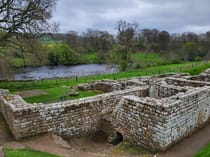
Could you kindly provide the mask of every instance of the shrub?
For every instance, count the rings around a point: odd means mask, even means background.
[[[194,59],[194,61],[201,61],[203,59],[199,56],[196,56]]]
[[[179,64],[183,62],[179,59],[174,59],[174,61],[173,59],[171,63],[174,64]]]
[[[65,44],[55,44],[50,46],[50,50],[48,55],[48,59],[51,65],[61,65],[59,64],[66,65],[77,64],[78,62],[79,55],[67,45]]]
[[[128,69],[128,62],[124,60],[125,61],[121,61],[120,68],[121,71],[124,71]]]

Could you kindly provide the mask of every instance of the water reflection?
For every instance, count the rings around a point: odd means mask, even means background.
[[[117,67],[115,66],[108,65],[104,64],[87,64],[83,65],[65,66],[51,66],[35,67],[31,67],[21,68],[16,71],[15,78],[15,80],[29,80],[44,79],[55,78],[70,77],[83,76],[100,74],[104,74],[115,73],[119,71]]]

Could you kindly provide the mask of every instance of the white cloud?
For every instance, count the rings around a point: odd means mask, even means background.
[[[209,0],[146,0],[81,0],[59,0],[56,11],[52,20],[60,23],[60,28],[63,33],[69,30],[75,30],[80,32],[84,31],[88,28],[98,29],[103,30],[113,31],[114,28],[117,22],[121,19],[131,22],[135,21],[139,23],[141,28],[147,27],[148,28],[156,28],[162,30],[166,30],[170,32],[174,32],[193,31],[199,33],[204,32],[210,30],[210,10],[209,8],[210,4]]]
[[[201,33],[205,32],[210,31],[210,25],[198,26],[200,25],[188,25],[186,26],[185,26],[179,29],[181,32],[194,32]]]

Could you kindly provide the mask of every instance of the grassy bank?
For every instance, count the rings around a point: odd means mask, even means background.
[[[123,72],[115,73],[117,74],[97,75],[84,77],[63,79],[42,80],[38,81],[14,82],[0,82],[0,88],[8,89],[12,92],[22,91],[29,90],[40,89],[45,91],[49,94],[48,95],[32,97],[30,98],[25,99],[30,102],[51,102],[59,99],[59,97],[63,95],[66,91],[66,89],[62,87],[65,86],[74,86],[78,84],[91,82],[92,81],[104,79],[112,79],[116,80],[116,79],[133,77],[146,76],[159,74],[173,72],[187,72],[193,75],[196,75],[208,68],[210,68],[210,63],[208,62],[189,62],[185,63],[179,64],[174,64],[144,68],[136,70]],[[91,96],[97,94],[92,91],[88,91],[87,93],[81,93],[81,97]]]
[[[6,157],[59,157],[59,156],[43,152],[33,150],[27,149],[18,149],[14,150],[10,149],[6,149],[5,152]]]

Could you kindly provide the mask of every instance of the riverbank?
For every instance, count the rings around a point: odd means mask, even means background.
[[[154,67],[144,68],[137,70],[122,72],[117,73],[113,74],[99,75],[81,77],[65,78],[57,78],[48,80],[48,79],[44,80],[26,81],[14,81],[10,82],[0,81],[0,88],[7,89],[9,89],[11,93],[12,92],[16,92],[32,90],[42,90],[48,93],[47,95],[43,95],[30,97],[25,99],[25,100],[31,102],[29,103],[38,102],[51,102],[57,100],[66,93],[67,89],[63,87],[67,86],[70,87],[74,86],[78,84],[86,83],[97,80],[106,79],[112,79],[114,80],[123,78],[136,77],[153,75],[165,73],[182,72],[187,72],[191,74],[192,75],[196,75],[208,68],[210,67],[210,62],[189,62],[187,63],[177,64],[173,64],[162,66],[158,66]],[[82,97],[87,97],[96,94],[91,91],[90,92],[84,93],[83,92]],[[81,98],[81,95],[80,97],[77,98]]]
[[[80,64],[78,65],[65,66],[63,65],[55,66],[51,66],[31,67],[24,67],[16,69],[11,77],[10,81],[16,80],[21,81],[39,80],[46,79],[66,78],[75,77],[87,76],[91,75],[108,74],[119,72],[119,70],[118,66],[114,65],[100,64]],[[1,75],[0,78],[1,80]],[[3,80],[3,75],[2,78]]]

